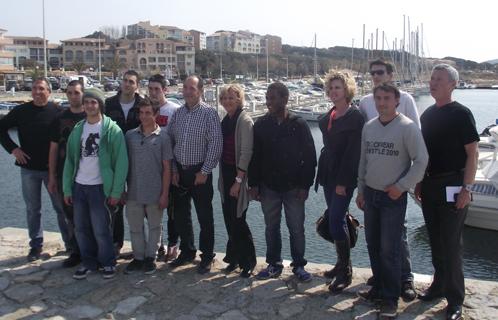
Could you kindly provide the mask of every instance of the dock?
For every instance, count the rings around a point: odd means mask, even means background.
[[[90,274],[86,280],[75,280],[71,277],[76,268],[65,269],[61,268],[61,261],[67,257],[62,254],[63,244],[59,233],[44,232],[44,252],[42,260],[29,263],[25,259],[28,249],[27,229],[3,228],[0,232],[0,319],[126,319],[226,319],[242,320],[255,319],[377,319],[377,312],[375,307],[359,299],[356,292],[369,287],[364,284],[371,274],[369,269],[354,268],[353,284],[342,293],[334,296],[329,293],[323,271],[330,269],[331,265],[309,263],[306,267],[314,276],[310,283],[299,283],[290,272],[289,261],[284,261],[285,271],[278,279],[262,280],[241,278],[235,273],[227,275],[221,271],[226,266],[222,261],[224,253],[217,253],[212,271],[204,276],[196,273],[199,257],[194,263],[171,270],[164,262],[158,262],[158,270],[152,275],[139,274],[125,275],[123,269],[129,261],[119,260],[116,278],[106,281],[97,272]],[[466,279],[466,298],[464,306],[465,319],[496,319],[498,304],[498,282]],[[418,300],[408,303],[400,301],[398,319],[444,319],[446,302],[439,300],[429,303]],[[415,274],[415,283],[417,290],[425,289],[429,284],[431,276]],[[258,258],[257,271],[264,267],[264,258]],[[123,250],[130,250],[130,245],[127,241]]]

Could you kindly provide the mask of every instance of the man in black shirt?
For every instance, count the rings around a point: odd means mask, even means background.
[[[15,164],[21,168],[21,179],[22,191],[27,210],[27,223],[30,240],[29,244],[31,248],[27,257],[30,262],[39,259],[42,251],[43,241],[43,231],[41,223],[41,187],[42,183],[47,187],[48,177],[49,128],[60,110],[56,105],[49,101],[51,91],[49,82],[44,78],[39,78],[34,81],[32,88],[32,101],[18,106],[8,113],[0,122],[0,142],[7,152],[11,153],[16,159]],[[52,206],[56,212],[61,235],[67,249],[69,249],[69,239],[61,199],[55,195],[51,195]],[[17,128],[20,146],[13,141],[7,131],[12,128]]]
[[[69,135],[77,122],[85,119],[85,113],[82,106],[82,99],[84,89],[82,83],[77,80],[74,80],[68,83],[66,94],[70,105],[69,108],[61,112],[52,124],[50,134],[49,167],[48,190],[50,194],[59,196],[62,200],[63,195],[62,190],[62,179],[66,150],[66,143]],[[73,206],[68,206],[62,201],[68,229],[70,257],[63,262],[63,266],[69,268],[80,264],[80,252],[75,235],[73,209]]]
[[[128,130],[134,129],[140,125],[138,104],[142,99],[137,92],[139,81],[139,76],[137,72],[133,70],[128,70],[124,74],[120,89],[116,95],[105,100],[105,115],[109,117],[116,122],[125,135]],[[123,205],[119,204],[113,214],[113,239],[117,257],[119,257],[119,253],[123,245],[124,239],[124,230]]]
[[[479,138],[472,113],[469,109],[457,102],[452,100],[452,93],[459,79],[457,70],[447,64],[441,64],[434,67],[430,82],[430,91],[436,102],[421,115],[421,129],[429,154],[429,163],[424,179],[415,189],[416,196],[421,201],[424,218],[428,231],[432,254],[432,261],[435,271],[432,284],[424,293],[419,295],[420,300],[428,301],[441,297],[445,297],[448,303],[447,312],[447,319],[455,320],[462,318],[462,306],[465,294],[464,277],[462,267],[462,231],[471,197],[471,189],[474,181],[477,164]],[[453,199],[447,199],[447,192],[453,187],[461,188]]]
[[[313,183],[316,164],[316,153],[311,132],[305,120],[289,113],[286,107],[289,95],[288,89],[281,83],[272,83],[267,89],[266,100],[269,112],[254,124],[254,141],[253,154],[248,173],[251,198],[260,200],[266,223],[265,235],[267,247],[266,260],[268,267],[260,271],[257,276],[261,279],[274,278],[280,275],[283,268],[281,254],[281,235],[280,230],[281,210],[283,204],[290,237],[293,272],[300,281],[310,281],[312,276],[303,269],[307,262],[304,257],[305,249],[304,220],[304,203],[308,196],[308,192]]]

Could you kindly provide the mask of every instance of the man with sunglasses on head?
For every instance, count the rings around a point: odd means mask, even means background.
[[[138,103],[143,100],[137,92],[139,81],[139,76],[137,72],[133,70],[129,70],[124,73],[122,82],[118,94],[105,100],[105,115],[111,118],[121,129],[124,135],[128,131],[137,128],[140,124]],[[119,257],[119,253],[123,245],[124,239],[123,205],[119,204],[113,215],[114,219],[113,226],[113,239],[117,258]]]
[[[411,271],[411,262],[408,241],[406,233],[406,219],[402,231],[401,261],[402,269],[401,281],[402,285],[401,297],[406,301],[413,301],[417,295],[413,283],[413,275]],[[374,88],[383,83],[392,83],[394,68],[392,64],[381,59],[371,61],[369,66]],[[410,119],[420,128],[419,114],[413,97],[405,91],[399,90],[400,94],[399,101],[396,111],[402,114]],[[378,116],[373,93],[363,96],[360,102],[359,108],[364,117],[366,122]],[[372,285],[376,281],[372,278],[368,279],[367,284]]]

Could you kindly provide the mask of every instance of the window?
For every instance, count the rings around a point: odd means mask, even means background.
[[[158,62],[161,63],[162,61],[162,63],[166,62],[166,57],[158,57]]]
[[[65,53],[65,60],[69,62],[73,61],[74,55],[72,50],[67,50]]]
[[[86,50],[85,56],[85,60],[87,61],[91,61],[92,63],[94,59],[94,55],[93,51],[89,51],[91,50],[87,51]]]
[[[148,60],[149,63],[155,63],[156,61],[156,57],[149,57]]]

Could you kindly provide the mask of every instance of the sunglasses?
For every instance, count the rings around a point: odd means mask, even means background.
[[[372,70],[374,71],[370,71],[371,76],[377,75],[382,76],[380,75],[384,75],[385,71],[386,70]]]

